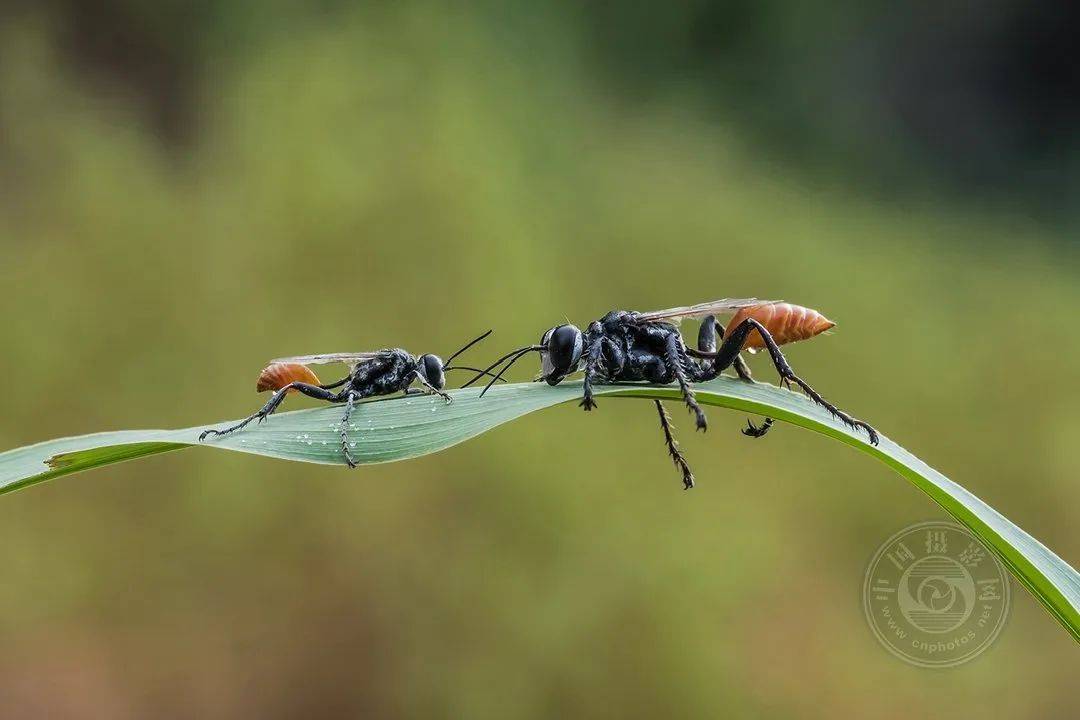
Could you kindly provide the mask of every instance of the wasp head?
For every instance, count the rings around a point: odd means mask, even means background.
[[[418,358],[418,369],[428,383],[433,387],[439,390],[443,389],[445,385],[444,364],[439,356],[432,354],[426,354]]]
[[[555,385],[578,368],[583,349],[583,337],[580,329],[570,323],[550,328],[543,336],[540,341],[542,369],[541,377],[550,385]]]

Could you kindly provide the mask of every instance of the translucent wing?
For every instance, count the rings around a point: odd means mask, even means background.
[[[743,308],[774,304],[780,301],[759,300],[755,298],[726,298],[715,301],[651,312],[639,313],[639,322],[660,321],[678,323],[681,319],[691,317],[699,318],[714,314],[731,313]]]
[[[376,352],[356,352],[354,353],[336,353],[296,356],[274,359],[270,363],[295,363],[305,365],[329,364],[334,363],[357,364],[365,360],[369,360],[380,354]]]

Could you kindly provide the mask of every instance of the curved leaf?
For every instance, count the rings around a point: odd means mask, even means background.
[[[1080,575],[1069,564],[974,495],[936,471],[883,435],[879,446],[870,446],[864,433],[849,430],[801,395],[771,386],[722,378],[695,386],[701,403],[773,417],[835,438],[883,461],[928,495],[977,536],[1073,636],[1080,642]],[[554,387],[533,383],[495,387],[481,400],[477,388],[453,391],[454,403],[447,406],[440,398],[421,396],[379,400],[358,405],[349,432],[353,454],[360,463],[380,463],[412,458],[442,450],[528,413],[581,397],[579,383],[567,383]],[[121,431],[54,440],[0,454],[0,493],[9,492],[60,476],[134,458],[198,445],[199,427],[180,430]],[[341,408],[332,406],[274,415],[266,422],[227,436],[210,438],[200,445],[307,462],[342,465],[338,431]],[[678,399],[678,388],[671,386],[621,385],[597,387],[597,394],[616,397]]]

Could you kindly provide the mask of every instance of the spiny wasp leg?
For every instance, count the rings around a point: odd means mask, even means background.
[[[750,369],[746,362],[741,355],[738,355],[733,363],[733,366],[740,379],[746,382],[754,382]]]
[[[742,434],[754,438],[759,438],[763,437],[768,433],[774,422],[772,418],[765,418],[765,420],[760,427],[756,425],[750,420],[747,420],[747,428],[742,429]]]
[[[348,432],[348,428],[352,413],[354,409],[356,396],[354,392],[349,391],[345,402],[345,411],[339,425],[339,431],[343,456],[346,463],[350,468],[356,468],[357,464],[350,450]]]
[[[678,447],[678,443],[674,438],[668,414],[659,400],[654,400],[659,416],[669,454],[673,462],[681,472],[685,489],[690,489],[694,487],[695,479],[689,466]]]
[[[774,422],[772,418],[766,417],[763,423],[760,427],[756,425],[748,419],[747,422],[748,427],[742,430],[742,434],[754,438],[759,438],[763,437],[768,433]],[[740,379],[745,382],[754,383],[749,367],[741,355],[736,355],[733,365],[734,370]]]
[[[714,357],[717,351],[718,340],[723,340],[725,333],[725,327],[716,320],[715,316],[710,315],[704,319],[699,329],[697,353],[688,353],[693,357],[703,358]],[[750,369],[740,354],[736,354],[732,363],[733,367],[740,379],[747,381],[753,381]],[[720,370],[714,370],[708,374],[708,380],[719,375]],[[711,370],[710,364],[706,361],[704,369]]]
[[[752,318],[747,318],[734,329],[724,341],[717,353],[717,364],[722,368],[733,362],[734,358],[738,353],[750,332],[756,329],[761,336],[769,352],[774,365],[781,378],[781,384],[790,389],[791,383],[797,384],[811,400],[824,408],[832,415],[853,429],[861,428],[867,432],[871,445],[879,444],[879,437],[876,431],[868,424],[849,415],[827,401],[807,383],[794,373],[773,337],[761,323]]]
[[[244,428],[253,420],[257,420],[261,423],[280,406],[289,390],[294,389],[310,397],[331,402],[342,402],[345,398],[345,393],[336,394],[317,386],[299,382],[293,382],[276,391],[269,401],[258,411],[237,424],[222,430],[208,429],[202,432],[199,436],[200,442],[210,435],[222,436]]]
[[[717,340],[724,338],[725,330],[723,325],[719,323],[713,315],[709,315],[703,321],[699,329],[698,340],[698,352],[703,353],[715,353],[717,348]],[[740,379],[746,382],[754,383],[750,369],[741,354],[736,354],[732,362],[733,368]],[[742,430],[742,434],[755,438],[763,437],[769,430],[774,422],[771,418],[766,418],[764,423],[760,428],[747,419],[748,427]],[[714,369],[706,360],[703,364],[707,379],[711,379],[719,375],[719,371]]]
[[[666,343],[665,361],[678,382],[684,401],[689,410],[694,413],[697,430],[707,431],[707,417],[697,402],[683,363],[683,355],[680,351],[680,342],[676,333],[668,336]]]
[[[603,347],[602,338],[602,330],[599,323],[595,322],[589,326],[587,333],[589,340],[584,370],[583,387],[583,397],[579,405],[586,411],[591,411],[597,407],[592,391],[592,384],[594,377],[598,372]]]
[[[453,402],[453,398],[448,394],[440,390],[429,383],[422,373],[418,372],[417,371],[416,376],[421,384],[427,389],[429,393],[437,395],[443,398],[446,404],[450,404]],[[407,390],[405,394],[409,394]]]

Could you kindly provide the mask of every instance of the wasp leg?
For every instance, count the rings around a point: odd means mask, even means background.
[[[740,379],[747,382],[754,382],[751,372],[747,364],[741,355],[737,355],[733,362],[733,366]]]
[[[699,329],[698,342],[698,352],[687,351],[692,357],[708,359],[715,356],[718,338],[722,340],[725,334],[725,329],[723,325],[716,321],[715,316],[710,315],[704,319]],[[739,378],[745,381],[753,381],[750,369],[740,354],[736,354],[734,359],[731,363]],[[719,375],[723,368],[718,369],[718,363],[714,362],[710,364],[705,364],[711,374],[705,379],[712,379]]]
[[[608,337],[604,337],[602,341],[602,353],[601,358],[604,363],[606,376],[610,378],[616,378],[620,377],[624,370],[627,362],[627,357],[618,343]]]
[[[754,318],[747,318],[726,338],[716,354],[716,365],[722,369],[733,362],[744,342],[751,331],[757,330],[764,341],[783,384],[789,387],[792,382],[798,385],[811,400],[826,409],[832,415],[851,428],[861,428],[866,431],[872,444],[877,445],[879,441],[878,433],[868,424],[849,415],[827,401],[808,384],[795,374],[774,339],[765,327]]]
[[[295,389],[303,394],[313,398],[333,402],[342,402],[345,398],[345,393],[333,393],[320,387],[300,382],[293,382],[275,392],[269,401],[258,411],[239,423],[223,430],[207,429],[200,434],[199,441],[203,440],[210,435],[224,435],[242,429],[255,419],[261,422],[278,408],[283,401],[289,389]]]
[[[685,403],[690,411],[694,413],[696,422],[696,428],[703,431],[707,430],[707,417],[697,402],[687,374],[686,364],[692,364],[697,367],[689,358],[681,347],[680,337],[677,332],[673,332],[666,337],[666,345],[664,358],[669,370],[673,373],[678,383]]]
[[[352,379],[352,375],[349,375],[339,380],[329,384],[324,384],[318,385],[318,387],[326,390],[338,388],[348,382]]]
[[[674,438],[669,417],[660,400],[654,400],[658,412],[668,451],[674,463],[682,474],[684,489],[690,489],[694,487],[695,479],[684,457],[678,447],[678,443]]]
[[[339,425],[339,433],[341,440],[341,447],[343,456],[346,463],[350,468],[356,468],[357,464],[350,450],[348,435],[348,427],[354,408],[357,394],[350,390],[346,392],[347,396],[345,400],[345,411]]]
[[[699,329],[698,342],[698,351],[706,353],[715,353],[717,348],[717,338],[723,339],[725,331],[724,326],[717,322],[715,316],[710,315],[704,319]],[[748,365],[740,354],[736,354],[732,364],[735,371],[739,378],[746,382],[754,382]],[[748,420],[748,428],[742,430],[743,434],[752,437],[762,437],[767,433],[773,422],[771,418],[766,418],[765,423],[762,427],[758,427]],[[705,367],[710,375],[706,379],[712,379],[720,374],[720,370],[714,370],[716,365],[715,361],[710,365],[706,362]]]
[[[772,418],[766,417],[763,423],[760,427],[756,425],[748,419],[747,422],[748,427],[742,430],[742,434],[750,437],[757,438],[763,437],[768,433],[774,422]],[[733,363],[733,367],[740,379],[745,382],[754,383],[749,367],[741,355],[736,355]]]
[[[722,338],[725,331],[723,325],[720,324],[712,314],[704,318],[699,328],[698,339],[698,349],[703,352],[715,353],[717,348],[717,342],[718,338]]]
[[[747,420],[747,428],[742,429],[742,434],[754,438],[759,438],[764,436],[768,433],[774,422],[773,418],[765,418],[765,420],[760,427],[756,425],[750,420]]]
[[[592,383],[598,371],[602,353],[603,343],[602,329],[599,323],[594,321],[586,331],[586,335],[588,346],[586,352],[586,360],[584,369],[583,392],[583,398],[579,405],[589,412],[597,406],[592,395]]]
[[[432,385],[417,371],[415,374],[420,383],[432,394],[435,394],[443,398],[446,404],[450,404],[454,401],[452,397],[446,393],[436,388]],[[410,394],[407,391],[406,394]]]

